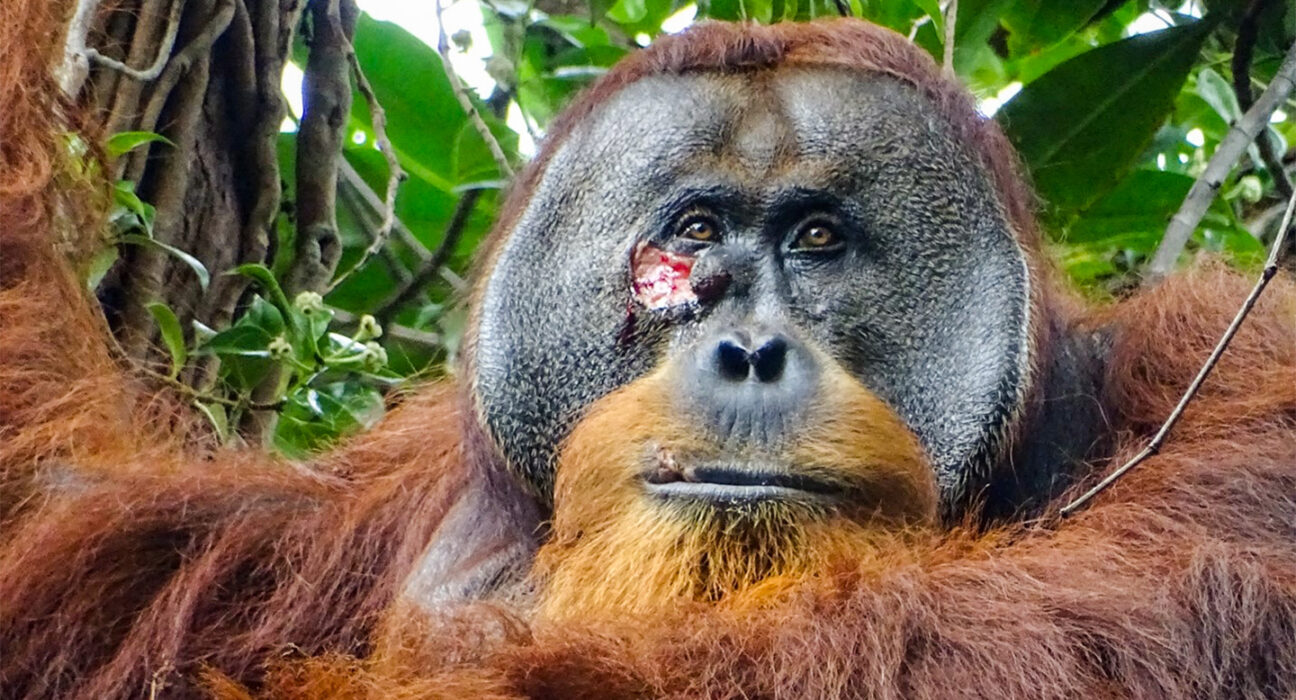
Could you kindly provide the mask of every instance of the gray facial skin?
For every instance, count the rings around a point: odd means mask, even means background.
[[[983,485],[994,460],[1002,459],[1002,437],[1023,410],[1030,371],[1030,281],[1026,263],[981,166],[915,90],[889,78],[823,68],[782,68],[755,72],[651,77],[627,86],[560,144],[487,282],[478,331],[475,391],[488,428],[508,463],[549,494],[556,447],[590,403],[652,369],[663,358],[691,352],[729,330],[776,328],[832,359],[890,404],[918,435],[932,461],[946,502],[957,500]],[[722,268],[731,281],[719,298],[681,313],[637,309],[631,289],[631,255],[640,243],[697,256],[697,268]],[[823,222],[842,239],[831,251],[795,250],[794,241],[807,222]],[[700,212],[716,225],[717,236],[707,244],[676,237],[681,219]]]

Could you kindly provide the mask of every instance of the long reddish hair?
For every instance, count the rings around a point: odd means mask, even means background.
[[[0,6],[0,413],[0,694],[10,697],[128,697],[202,694],[201,684],[233,698],[254,689],[287,697],[947,697],[986,693],[1008,696],[1264,697],[1296,694],[1296,314],[1296,288],[1277,280],[1163,450],[1073,519],[1020,523],[987,532],[953,531],[893,545],[771,598],[685,607],[650,619],[553,623],[530,619],[525,606],[497,603],[431,609],[402,592],[428,544],[449,538],[486,562],[520,534],[495,526],[449,528],[455,510],[487,515],[525,508],[513,484],[485,467],[456,388],[431,389],[408,401],[375,431],[310,465],[293,465],[249,451],[214,451],[190,430],[175,402],[141,385],[113,359],[91,303],[69,270],[65,252],[85,249],[67,213],[90,211],[103,183],[69,183],[62,132],[77,130],[78,109],[61,99],[49,69],[61,59],[61,36],[71,2],[11,0]],[[889,32],[856,21],[764,27],[705,24],[634,55],[587,92],[552,129],[555,143],[619,86],[653,72],[740,69],[793,61],[884,72],[917,85],[978,153],[1024,243],[1036,240],[1029,195],[1003,137],[922,53]],[[1247,289],[1246,280],[1210,266],[1075,323],[1113,334],[1102,402],[1118,462],[1136,451],[1173,406]],[[547,161],[543,154],[514,187],[499,229],[506,233]]]

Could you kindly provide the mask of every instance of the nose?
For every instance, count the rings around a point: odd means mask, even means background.
[[[781,331],[730,329],[709,338],[695,347],[693,360],[682,379],[688,384],[680,394],[687,406],[712,433],[723,439],[760,446],[776,441],[795,427],[817,388],[819,372],[818,362],[806,346],[789,333]]]
[[[714,359],[716,373],[725,380],[733,382],[742,382],[750,379],[760,383],[776,383],[782,376],[788,353],[788,340],[780,334],[767,337],[758,343],[751,342],[745,335],[735,335],[721,339],[715,344]]]

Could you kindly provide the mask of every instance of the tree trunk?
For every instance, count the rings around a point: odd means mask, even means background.
[[[195,256],[211,272],[211,286],[204,291],[190,266],[156,248],[128,244],[98,290],[127,356],[138,361],[158,361],[157,330],[145,305],[163,300],[175,311],[188,334],[195,319],[215,329],[228,326],[248,285],[245,278],[224,273],[243,263],[272,264],[277,250],[276,222],[281,213],[281,177],[277,153],[280,125],[288,113],[279,85],[306,4],[300,0],[123,0],[99,12],[84,43],[109,60],[91,56],[91,71],[81,98],[98,107],[99,120],[107,132],[155,131],[172,142],[146,144],[116,161],[114,176],[133,182],[140,199],[156,207],[153,238]],[[317,31],[312,53],[325,49],[333,58],[324,77],[308,69],[308,80],[329,87],[326,122],[341,134],[351,98],[345,63],[356,10],[351,2],[320,0],[311,12]],[[333,188],[341,138],[319,138],[320,129],[302,129],[311,140],[306,152],[316,181]],[[319,289],[331,277],[336,258],[313,256],[311,273],[299,289]],[[205,388],[214,379],[211,362],[189,367],[184,378],[192,385]],[[315,228],[332,223],[332,192],[327,193],[328,215],[311,220]],[[156,62],[162,67],[155,75],[139,75]],[[297,240],[297,250],[310,249],[309,241]]]

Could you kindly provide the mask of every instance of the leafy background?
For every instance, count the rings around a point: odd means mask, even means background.
[[[388,173],[366,99],[355,92],[346,141],[337,217],[344,250],[339,270],[357,269],[326,296],[289,299],[279,287],[292,259],[295,139],[290,126],[280,135],[278,152],[284,181],[276,259],[266,266],[243,266],[258,290],[230,328],[186,332],[164,303],[151,308],[171,357],[173,378],[194,354],[219,358],[222,382],[194,398],[224,440],[238,440],[240,414],[254,409],[253,390],[277,367],[278,383],[264,408],[277,414],[271,442],[279,451],[299,456],[372,423],[383,413],[384,394],[411,378],[450,372],[465,323],[463,276],[494,218],[507,179],[457,99],[438,50],[399,25],[360,16],[352,39],[357,57],[386,115],[388,136],[407,178],[399,187],[396,231],[377,256],[364,257],[380,220]],[[957,74],[1015,143],[1037,188],[1051,252],[1074,283],[1091,297],[1120,296],[1135,286],[1169,219],[1233,122],[1242,114],[1233,71],[1240,23],[1249,10],[1257,21],[1248,85],[1256,95],[1269,83],[1293,37],[1293,8],[1288,0],[1215,0],[1182,3],[1153,0],[963,0],[958,4],[953,65]],[[522,166],[547,125],[573,95],[624,56],[650,43],[665,30],[708,18],[783,23],[848,12],[899,31],[942,60],[945,4],[932,0],[549,0],[457,0],[455,16],[479,16],[489,47],[481,46],[481,32],[454,31],[446,51],[460,71],[478,60],[491,80],[470,98],[516,169]],[[1254,145],[1227,181],[1182,257],[1212,251],[1244,267],[1260,261],[1286,198]],[[147,239],[149,208],[124,181],[118,188],[119,235]],[[1283,105],[1266,130],[1270,146],[1286,167],[1296,158],[1291,105]],[[292,61],[304,67],[307,47],[299,40]],[[127,151],[136,145],[128,133],[115,146]]]

